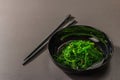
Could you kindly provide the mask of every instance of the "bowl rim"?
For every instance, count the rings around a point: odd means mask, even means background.
[[[76,27],[74,26],[78,27],[76,26],[81,27],[88,27],[99,31],[104,35],[105,35],[108,40],[110,44],[110,46],[112,50],[110,51],[112,51],[111,54],[112,54],[114,50],[114,45],[113,47],[112,41],[105,32],[102,31],[98,29],[93,27],[94,26],[82,25],[74,25],[70,26],[63,28],[59,30],[54,34],[50,37],[48,44],[48,48],[50,56],[51,57],[53,62],[59,67],[63,69],[64,68],[65,70],[66,68],[68,72],[69,70],[75,72],[73,71],[77,72],[75,71],[79,72],[83,72],[87,71],[94,70],[103,66],[109,62],[111,58],[112,55],[108,57],[109,58],[105,61],[104,61],[102,65],[96,68],[92,69],[85,70],[79,69],[80,70],[71,69],[62,65],[54,60],[50,50],[50,46],[51,40],[57,33],[67,28],[72,27]]]

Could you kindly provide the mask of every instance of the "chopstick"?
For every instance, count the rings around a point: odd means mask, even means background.
[[[27,56],[24,60],[24,61],[29,57],[41,46],[50,38],[52,34],[56,32],[57,30],[65,25],[70,21],[74,19],[74,17],[70,15],[68,15],[64,21],[58,26],[59,27],[55,29],[43,42],[33,51],[32,52],[32,53]]]
[[[40,52],[45,49],[46,45],[47,46],[49,38],[56,32],[61,28],[65,26],[67,23],[69,26],[74,24],[78,22],[77,21],[72,19],[76,18],[70,15],[67,16],[69,17],[66,17],[64,21],[50,34],[37,48],[33,51],[31,51],[33,52],[29,54],[24,60],[23,66],[24,65],[25,65],[30,62],[34,59],[35,59],[35,58],[39,53]],[[69,25],[68,23],[71,21],[71,23]],[[72,22],[72,20],[73,20],[73,21]]]
[[[74,25],[78,23],[75,19],[74,21],[72,21],[69,25],[68,23],[67,27]]]
[[[70,20],[74,19],[74,17],[70,15],[68,15],[68,17],[57,27],[59,28],[57,28],[44,40],[33,52],[24,59],[25,61],[30,55],[31,57],[32,53],[34,53],[40,46],[44,44],[44,41],[45,43],[47,39],[48,40],[53,33],[57,31],[55,30],[57,30],[61,27],[65,25],[66,25],[66,22],[67,24]]]

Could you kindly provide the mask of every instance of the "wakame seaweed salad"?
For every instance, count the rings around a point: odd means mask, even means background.
[[[107,35],[103,32],[90,26],[82,25],[74,25],[62,29],[55,33],[50,40],[48,46],[49,51],[54,63],[59,67],[65,72],[70,73],[79,73],[90,72],[101,69],[101,68],[106,66],[109,62],[111,58],[112,54],[113,48],[112,44]]]
[[[103,57],[103,54],[101,50],[97,47],[95,45],[93,42],[82,40],[72,40],[68,42],[63,46],[60,48],[62,49],[60,49],[58,54],[54,56],[55,60],[59,63],[69,68],[74,69],[76,70],[81,69],[85,70],[94,64],[99,62],[102,61]]]

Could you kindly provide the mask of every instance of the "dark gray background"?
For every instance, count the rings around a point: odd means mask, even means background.
[[[120,64],[120,35],[120,5],[120,1],[118,0],[0,0],[0,80],[120,80],[120,68],[119,70]],[[80,21],[79,22],[78,24],[83,24],[93,26],[107,33],[113,42],[113,43],[115,47],[115,51],[108,70],[105,73],[97,75],[87,76],[69,76],[64,73],[57,67],[53,64],[49,56],[49,54],[48,50],[47,50],[36,59],[28,65],[24,67],[22,65],[23,60],[33,49],[37,47],[40,42],[54,29],[55,29],[64,18],[69,13],[76,17],[76,20]]]

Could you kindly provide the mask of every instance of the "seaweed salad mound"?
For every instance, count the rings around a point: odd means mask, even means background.
[[[66,67],[71,69],[78,70],[80,69],[85,70],[94,64],[99,62],[102,61],[103,57],[103,53],[96,45],[95,47],[95,43],[91,41],[87,40],[73,40],[66,42],[65,45],[62,46],[59,51],[57,55],[56,53],[54,56],[55,61],[56,61],[60,64]]]

